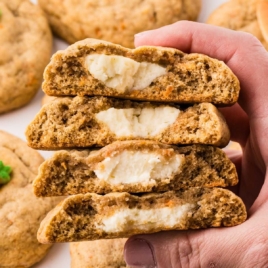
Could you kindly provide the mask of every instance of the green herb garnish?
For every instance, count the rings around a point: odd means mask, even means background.
[[[0,20],[2,16],[2,11],[0,9]]]
[[[9,182],[11,178],[10,179],[10,175],[11,171],[12,171],[10,166],[3,165],[5,164],[1,161],[0,162],[0,185],[3,184],[5,184]]]

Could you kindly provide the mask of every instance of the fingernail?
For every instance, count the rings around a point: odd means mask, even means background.
[[[155,260],[154,258],[152,246],[145,240],[143,239],[135,239],[127,241],[127,242],[125,246],[124,253],[125,260],[128,266],[135,268],[143,267],[146,268],[155,268],[156,266]]]

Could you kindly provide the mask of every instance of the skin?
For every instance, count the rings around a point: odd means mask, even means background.
[[[223,61],[230,67],[237,76],[241,84],[241,90],[238,104],[231,107],[221,109],[231,130],[231,139],[240,143],[242,147],[242,153],[237,151],[228,152],[230,158],[237,165],[240,181],[239,185],[232,190],[244,200],[248,210],[248,220],[242,224],[234,227],[224,228],[212,228],[204,230],[179,231],[163,232],[146,235],[138,235],[130,238],[126,243],[124,253],[126,262],[132,267],[183,268],[223,268],[268,267],[268,177],[267,173],[268,157],[268,53],[257,39],[249,34],[193,22],[182,21],[158,29],[141,33],[135,37],[135,46],[148,45],[157,45],[177,48],[188,53],[202,53]]]

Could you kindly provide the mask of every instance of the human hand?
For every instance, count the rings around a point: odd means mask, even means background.
[[[229,153],[229,157],[236,165],[240,180],[239,185],[235,187],[234,192],[242,198],[248,209],[248,220],[242,224],[234,227],[224,228],[213,228],[202,230],[178,231],[161,232],[153,234],[139,235],[130,238],[125,245],[125,260],[130,267],[185,268],[203,267],[208,268],[237,268],[268,267],[268,177],[266,172],[268,164],[268,53],[257,39],[251,35],[245,33],[228,30],[217,27],[193,22],[182,21],[156,30],[144,32],[135,37],[135,46],[148,45],[153,45],[177,48],[188,53],[202,53],[225,62],[237,76],[241,84],[241,90],[238,103],[231,107],[221,109],[230,128],[232,140],[239,142],[243,150],[243,154],[236,152]]]

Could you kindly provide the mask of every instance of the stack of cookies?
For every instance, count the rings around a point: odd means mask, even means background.
[[[39,168],[39,174],[33,183],[36,196],[69,196],[46,216],[40,227],[38,234],[39,241],[46,243],[91,240],[126,237],[136,234],[157,232],[163,230],[181,230],[223,226],[232,226],[242,223],[246,218],[246,210],[242,200],[230,191],[220,188],[237,184],[238,180],[235,167],[220,148],[226,146],[230,138],[228,127],[223,117],[214,105],[225,106],[232,105],[237,101],[240,87],[239,82],[232,72],[224,63],[200,54],[185,54],[176,49],[157,47],[142,47],[131,49],[99,40],[88,39],[76,43],[65,50],[56,53],[47,67],[44,76],[43,90],[49,95],[56,96],[53,101],[45,105],[28,127],[26,133],[28,144],[35,149],[59,150]]]

